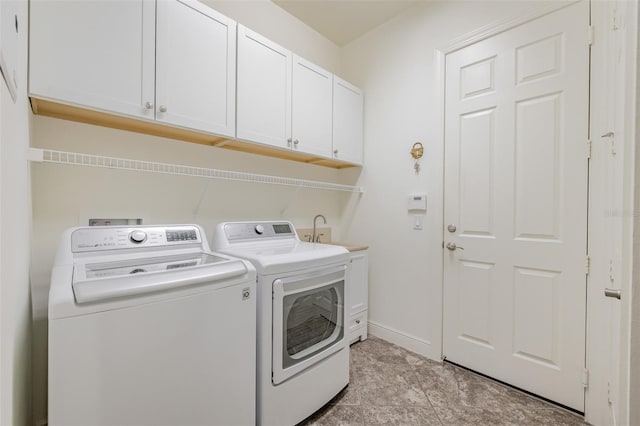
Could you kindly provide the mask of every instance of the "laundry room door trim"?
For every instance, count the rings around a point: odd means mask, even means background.
[[[557,4],[551,4],[544,6],[534,6],[515,16],[502,20],[497,21],[452,40],[442,47],[438,51],[446,55],[458,50],[516,27],[554,12],[572,5],[579,2],[581,0],[574,0],[572,1],[564,2]]]
[[[636,125],[637,109],[638,3],[620,0],[591,3],[591,23],[594,35],[591,53],[591,130],[592,148],[589,226],[591,267],[587,292],[587,367],[590,376],[585,403],[585,419],[593,425],[639,424],[640,410],[631,402],[638,400],[638,386],[632,382],[635,376],[630,358],[633,346],[629,340],[633,331],[632,318],[638,315],[632,302],[632,282],[637,270],[634,259],[634,230],[637,212],[637,189],[634,196],[634,173],[637,177],[636,141],[638,129]],[[604,297],[606,287],[621,290],[622,296],[620,300]],[[619,342],[612,337],[615,329],[618,334]]]
[[[541,6],[535,6],[515,16],[493,23],[452,40],[435,52],[438,71],[438,99],[439,105],[437,118],[440,125],[437,130],[437,139],[441,145],[443,154],[445,150],[445,109],[446,87],[446,61],[447,55],[474,44],[531,21],[573,5],[579,1],[572,1],[564,3]],[[441,324],[438,336],[434,336],[434,340],[438,342],[442,358],[444,347],[443,341],[444,319],[444,308],[445,262],[444,254],[441,260],[442,281],[438,295],[433,295],[441,301],[439,316]],[[444,248],[445,235],[444,211],[445,201],[445,158],[443,155],[442,174],[443,187],[440,196],[443,222],[440,237]],[[589,409],[585,405],[585,412]]]

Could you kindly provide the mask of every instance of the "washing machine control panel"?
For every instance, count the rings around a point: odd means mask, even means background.
[[[73,253],[83,252],[130,248],[168,246],[198,243],[202,243],[199,227],[190,225],[172,227],[158,226],[136,227],[85,227],[74,230],[71,237]]]
[[[235,222],[224,224],[224,232],[225,236],[228,241],[247,240],[257,240],[279,238],[285,238],[296,239],[297,237],[293,225],[289,222]]]

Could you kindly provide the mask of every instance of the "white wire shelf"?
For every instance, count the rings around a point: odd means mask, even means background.
[[[34,148],[30,148],[29,157],[30,161],[104,168],[125,170],[154,173],[238,181],[309,188],[356,193],[364,193],[362,187],[315,181],[258,174],[188,166],[154,162],[70,152]]]

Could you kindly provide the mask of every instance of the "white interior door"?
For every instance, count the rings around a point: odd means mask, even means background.
[[[447,359],[580,411],[584,410],[585,325],[588,162],[587,156],[589,53],[588,41],[589,3],[584,1],[531,21],[447,55],[446,62],[445,151],[444,309],[443,352]]]

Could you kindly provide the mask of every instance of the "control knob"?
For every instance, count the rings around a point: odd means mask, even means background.
[[[263,225],[256,225],[255,230],[256,233],[260,235],[262,235],[264,231],[264,229]]]
[[[145,241],[147,237],[147,235],[144,231],[138,230],[134,230],[129,234],[129,238],[131,242],[138,244],[139,244]]]

